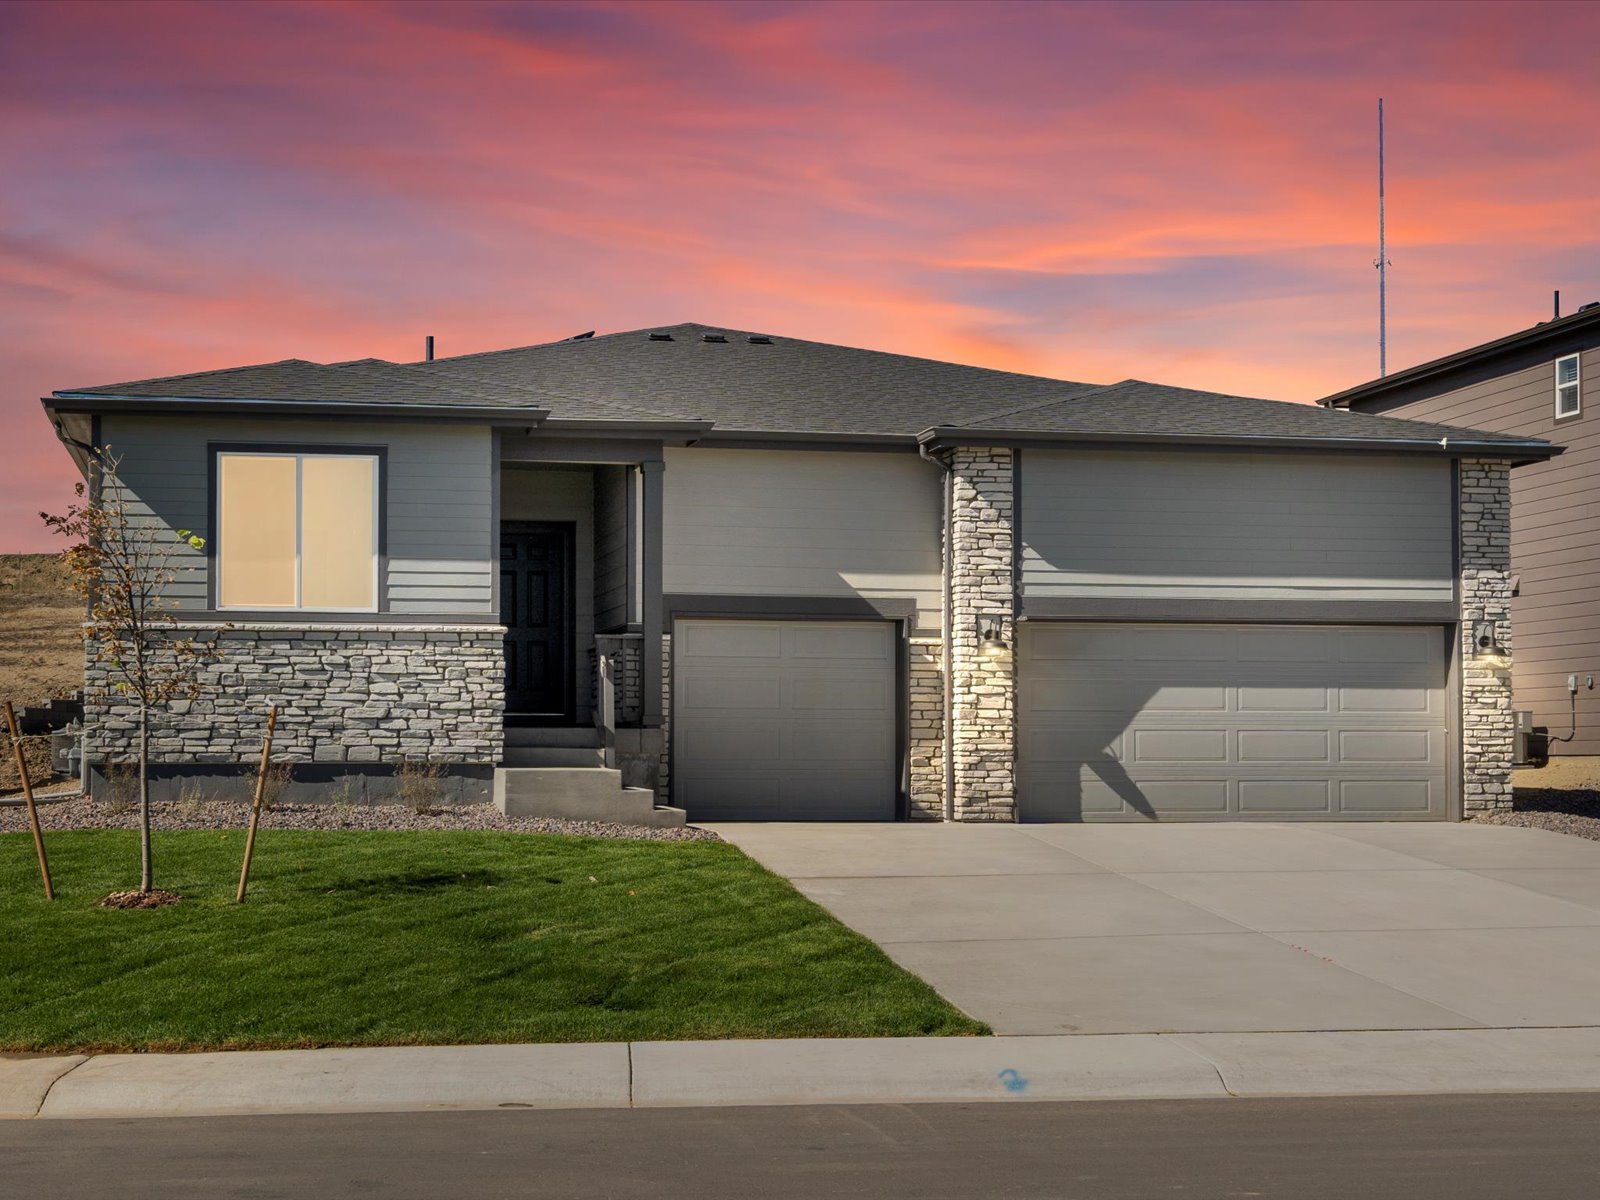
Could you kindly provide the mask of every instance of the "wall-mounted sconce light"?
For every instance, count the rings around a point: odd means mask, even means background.
[[[1011,655],[1011,650],[1007,642],[1002,638],[998,625],[992,625],[983,631],[979,646],[979,655],[985,658],[1000,661],[1008,660]]]
[[[1492,667],[1503,667],[1508,665],[1508,656],[1497,635],[1496,621],[1490,619],[1481,619],[1473,623],[1473,636],[1474,654],[1476,659]]]

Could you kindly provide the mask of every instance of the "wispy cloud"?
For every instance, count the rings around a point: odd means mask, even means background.
[[[7,331],[0,410],[11,454],[0,478],[0,546],[44,547],[33,512],[60,503],[72,474],[36,407],[49,389],[277,358],[414,357],[426,332],[449,353],[694,318],[1093,381],[1135,376],[1304,401],[1372,374],[1375,364],[1374,98],[1386,95],[1390,112],[1391,362],[1416,361],[1527,325],[1545,315],[1551,287],[1600,294],[1599,145],[1592,133],[1597,8],[1562,4],[547,4],[228,3],[0,5],[0,327]]]

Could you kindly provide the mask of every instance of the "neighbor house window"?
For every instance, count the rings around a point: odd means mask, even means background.
[[[1556,366],[1555,415],[1557,419],[1578,416],[1581,410],[1580,389],[1580,355],[1574,354],[1557,359]]]
[[[377,609],[379,459],[372,454],[226,452],[217,455],[217,606],[229,609],[297,609],[331,611],[373,611]]]

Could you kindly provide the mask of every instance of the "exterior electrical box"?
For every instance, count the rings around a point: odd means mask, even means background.
[[[1533,715],[1531,711],[1521,710],[1515,713],[1516,732],[1514,766],[1542,768],[1549,762],[1549,737],[1547,728],[1533,726]]]

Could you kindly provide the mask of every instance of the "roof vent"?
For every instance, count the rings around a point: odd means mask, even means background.
[[[595,336],[595,331],[591,330],[577,335],[574,335],[563,340],[567,342],[574,342],[591,339]]]
[[[747,339],[747,343],[761,345],[769,345],[773,344],[771,337],[766,335],[750,335]]]
[[[1600,301],[1591,301],[1580,306],[1578,312],[1585,312],[1600,308]]]
[[[672,334],[664,332],[653,332],[648,335],[649,340],[654,341],[673,341]]]
[[[726,343],[727,339],[724,334],[716,333],[704,333],[701,341],[709,343]]]

